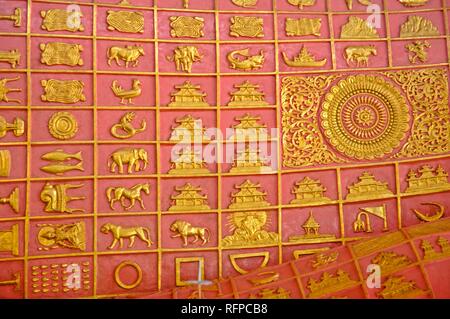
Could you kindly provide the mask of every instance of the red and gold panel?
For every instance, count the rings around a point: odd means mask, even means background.
[[[264,293],[245,282],[222,281],[263,268],[281,267],[285,290],[279,293],[292,298],[320,297],[321,274],[310,269],[300,274],[294,266],[328,251],[340,251],[347,256],[329,276],[344,276],[346,292],[336,297],[374,297],[362,283],[361,270],[373,256],[350,257],[361,240],[448,217],[450,184],[450,122],[448,94],[449,52],[448,48],[450,0],[359,1],[337,0],[108,0],[49,1],[15,0],[3,3],[0,13],[0,180],[0,298],[100,298],[138,296],[174,288],[179,298],[190,297],[186,290],[176,290],[203,280],[217,282],[222,297],[262,297]],[[435,260],[420,264],[412,241],[395,248],[396,253],[409,256],[415,266],[404,270],[401,276],[415,281],[425,297],[448,297],[448,271],[437,274]],[[212,287],[206,296],[216,296]],[[279,265],[296,260],[291,266]]]

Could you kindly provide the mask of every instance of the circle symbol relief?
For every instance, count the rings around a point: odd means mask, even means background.
[[[78,130],[78,124],[75,117],[71,113],[67,112],[58,112],[53,114],[49,121],[48,126],[50,134],[57,139],[62,140],[66,140],[70,139],[74,137]]]
[[[409,109],[405,99],[397,89],[381,77],[376,76],[356,75],[341,81],[326,95],[321,114],[322,125],[326,137],[331,144],[340,152],[351,158],[369,160],[382,157],[390,153],[400,145],[410,127]]]

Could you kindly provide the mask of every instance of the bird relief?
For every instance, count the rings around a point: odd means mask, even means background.
[[[142,92],[141,87],[141,82],[135,78],[132,83],[132,88],[128,90],[124,89],[123,87],[119,85],[117,80],[114,80],[112,84],[111,88],[113,92],[116,97],[120,98],[120,103],[123,104],[127,104],[127,100],[129,104],[133,104],[133,103],[132,99],[137,97],[141,95]]]

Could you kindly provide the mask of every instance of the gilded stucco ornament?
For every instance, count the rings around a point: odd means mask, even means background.
[[[80,20],[83,16],[82,11],[77,11],[77,15],[72,11],[64,9],[51,9],[49,10],[40,12],[42,18],[42,22],[41,29],[48,31],[69,31],[71,32],[84,31],[84,27]]]
[[[176,238],[180,237],[182,239],[184,248],[188,246],[188,238],[193,236],[194,240],[190,243],[195,243],[199,240],[201,240],[201,245],[203,246],[210,241],[210,232],[208,228],[204,227],[200,227],[192,226],[189,222],[182,220],[177,220],[172,223],[170,227],[170,231],[175,234],[170,237],[172,238]]]
[[[192,67],[194,63],[200,63],[204,56],[200,54],[198,48],[194,46],[179,46],[173,50],[173,55],[167,56],[166,55],[166,59],[171,62],[175,62],[176,70],[185,72],[190,73],[192,72]]]
[[[13,13],[10,15],[0,15],[0,20],[6,20],[13,21],[14,28],[15,27],[21,27],[22,11],[22,9],[20,8],[15,8]]]
[[[9,177],[11,169],[11,154],[9,150],[0,150],[0,177]]]
[[[408,16],[407,21],[401,25],[400,33],[400,37],[403,38],[416,37],[420,37],[439,36],[440,34],[438,28],[434,25],[432,21],[421,16]]]
[[[247,48],[248,49],[237,50],[229,52],[226,57],[229,62],[229,68],[244,71],[249,71],[261,69],[263,67],[265,60],[265,56],[263,51],[261,49],[260,54],[256,55],[250,55],[249,50],[251,49]],[[236,57],[240,56],[241,58]]]
[[[6,230],[2,229],[0,231],[0,252],[7,252],[14,256],[18,256],[19,254],[19,225],[17,224],[13,224],[10,229]]]
[[[20,63],[20,59],[21,55],[18,49],[13,49],[15,50],[5,51],[0,51],[0,62],[5,62],[10,64],[13,69],[15,69],[17,65],[21,64]]]
[[[189,38],[200,38],[205,35],[203,30],[204,26],[204,18],[199,17],[181,16],[173,16],[168,19],[171,21],[170,24],[171,29],[170,32],[171,37],[176,38],[188,37]]]
[[[42,102],[52,102],[68,104],[73,104],[81,101],[82,102],[87,101],[83,91],[85,86],[83,82],[78,80],[62,80],[50,79],[48,80],[42,80],[41,85],[45,93],[41,97]]]
[[[111,88],[113,92],[116,97],[120,98],[120,103],[123,104],[133,104],[133,98],[139,97],[141,95],[142,91],[142,85],[140,81],[141,80],[134,79],[132,83],[132,87],[129,89],[125,89],[120,85],[119,85],[117,79],[112,82]]]
[[[58,65],[77,66],[81,66],[85,63],[81,57],[81,52],[83,51],[83,47],[81,44],[77,44],[58,42],[49,42],[47,43],[40,43],[39,47],[41,51],[41,63],[45,64],[49,66]]]
[[[141,120],[141,124],[140,128],[135,128],[132,123],[136,116],[136,112],[127,112],[120,119],[119,123],[115,124],[111,127],[110,132],[112,136],[118,139],[128,139],[134,137],[135,135],[145,131],[147,125],[145,119]]]
[[[114,206],[115,202],[119,202],[122,208],[126,210],[132,209],[135,205],[136,201],[139,202],[142,209],[145,209],[144,203],[143,201],[141,192],[144,192],[144,194],[149,195],[150,193],[150,186],[147,182],[147,184],[137,184],[129,188],[125,187],[108,187],[106,190],[106,195],[109,203],[112,210],[115,210]],[[130,201],[129,202],[129,206],[126,205],[126,200]]]
[[[13,131],[11,132],[15,135],[14,136],[18,137],[22,136],[25,132],[25,126],[24,121],[20,118],[16,117],[13,121],[12,123],[8,123],[4,117],[0,115],[0,138],[1,138],[5,137],[8,131]]]
[[[12,78],[4,78],[0,79],[0,102],[12,103],[10,102],[12,102],[20,104],[22,102],[18,99],[12,99],[7,96],[9,93],[14,92],[20,92],[23,90],[19,88],[9,88],[8,86],[8,82],[16,81],[20,79],[19,75],[18,77]]]
[[[286,18],[286,22],[285,31],[287,36],[312,36],[321,37],[322,18],[302,18],[296,19],[290,18]]]
[[[347,23],[342,26],[341,33],[341,39],[375,39],[380,37],[376,29],[372,26],[368,24],[366,20],[356,16],[350,16]]]
[[[230,26],[230,36],[235,37],[261,38],[264,37],[264,33],[263,24],[264,23],[263,18],[259,17],[243,16],[235,16],[230,18],[231,25]]]
[[[128,68],[129,64],[132,63],[132,67],[137,67],[139,63],[139,59],[141,56],[145,56],[145,52],[143,47],[138,45],[128,45],[124,47],[116,46],[108,47],[107,55],[108,61],[108,65],[111,66],[111,61],[114,60],[118,66],[121,66],[120,61],[121,60],[125,62],[125,67]]]
[[[378,54],[375,45],[369,45],[367,46],[352,46],[346,47],[344,53],[344,57],[348,65],[349,66],[353,66],[360,67],[364,66],[369,67],[369,60],[371,56],[375,56]]]
[[[44,172],[57,175],[62,175],[67,172],[74,171],[72,170],[84,171],[83,162],[82,152],[72,153],[74,154],[68,153],[61,149],[55,149],[57,150],[46,153],[41,156],[41,159],[52,163],[40,168]],[[75,160],[78,163],[74,164]]]
[[[57,139],[62,140],[66,140],[70,139],[74,137],[78,131],[78,123],[75,117],[69,112],[56,112],[50,117],[48,124],[49,133]]]
[[[258,2],[258,0],[231,0],[232,3],[238,6],[242,7],[247,8],[255,6]]]
[[[405,99],[394,86],[381,77],[369,75],[358,75],[346,78],[333,87],[325,97],[321,114],[322,124],[324,134],[330,143],[337,151],[350,158],[371,160],[382,157],[393,152],[401,143],[410,127],[409,109]]]
[[[68,208],[70,202],[76,200],[84,200],[87,198],[84,196],[69,196],[66,192],[72,189],[76,189],[80,188],[84,186],[84,184],[58,184],[54,185],[47,182],[41,191],[40,196],[41,201],[45,204],[44,211],[48,213],[64,213],[85,212],[85,210],[83,209]]]
[[[59,248],[65,248],[83,251],[87,250],[86,249],[86,241],[85,234],[86,236],[85,222],[75,222],[77,223],[65,224],[38,224],[39,230],[37,236],[38,243],[43,247],[39,247],[39,250],[47,250]]]
[[[304,46],[300,50],[299,54],[292,59],[289,58],[285,52],[282,52],[283,59],[286,64],[291,67],[320,67],[325,65],[327,61],[327,59],[326,58],[320,59],[318,59],[311,54],[308,49]]]
[[[427,50],[431,48],[431,44],[427,41],[423,41],[416,41],[412,43],[406,45],[405,48],[408,50],[409,54],[408,58],[411,64],[424,63],[428,61],[428,52]]]
[[[110,223],[106,223],[101,226],[101,232],[105,234],[111,233],[113,238],[112,242],[108,248],[108,249],[113,250],[118,242],[119,244],[119,248],[123,248],[124,239],[129,239],[129,243],[128,248],[133,248],[136,237],[148,245],[146,246],[150,248],[153,243],[150,237],[150,232],[149,228],[142,226],[128,227],[124,227],[120,225]]]
[[[13,189],[8,196],[4,197],[3,198],[0,194],[0,204],[8,204],[15,213],[18,213],[19,211],[19,188],[17,187]]]
[[[107,13],[107,18],[108,30],[112,31],[116,30],[120,32],[127,33],[144,33],[144,15],[142,12],[124,11],[118,11],[109,10]]]

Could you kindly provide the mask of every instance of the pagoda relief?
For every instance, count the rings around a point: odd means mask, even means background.
[[[234,161],[231,168],[230,173],[258,173],[271,172],[273,171],[271,167],[268,163],[268,160],[260,156],[260,150],[256,149],[257,150],[249,148],[251,147],[247,147],[243,150],[237,150],[237,156]]]
[[[312,212],[311,210],[309,217],[306,221],[302,226],[304,230],[304,235],[290,236],[289,238],[289,242],[294,243],[303,244],[326,243],[331,242],[335,242],[339,241],[334,234],[320,234],[319,230],[321,226],[315,219]]]
[[[450,189],[450,184],[448,181],[448,173],[443,169],[441,165],[438,165],[436,169],[433,169],[430,165],[425,165],[417,171],[410,170],[407,177],[407,182],[408,186],[405,192],[408,193],[422,192],[426,192],[441,191]]]
[[[249,81],[246,81],[240,84],[235,84],[234,87],[238,90],[230,93],[231,99],[227,105],[231,107],[253,107],[266,106],[270,104],[265,101],[265,93],[259,91],[260,85],[253,84]]]
[[[241,142],[246,141],[261,141],[268,140],[269,138],[267,127],[267,125],[259,123],[261,117],[252,115],[247,113],[243,116],[234,118],[237,121],[239,121],[239,124],[233,125],[233,135],[228,138],[228,140]]]
[[[348,187],[349,192],[346,198],[348,200],[359,200],[381,198],[393,196],[393,193],[389,190],[388,183],[376,180],[373,174],[368,172],[364,172],[359,178],[359,181]]]
[[[190,81],[186,81],[181,85],[175,85],[176,92],[171,92],[171,102],[167,105],[170,107],[210,107],[206,100],[206,93],[200,91],[200,86],[192,84]]]
[[[209,210],[210,208],[207,201],[207,195],[201,195],[202,189],[203,188],[194,186],[190,183],[186,183],[185,185],[180,187],[176,185],[175,190],[179,193],[175,195],[171,195],[172,204],[169,208],[169,211],[190,211],[205,210]]]
[[[323,204],[328,203],[332,200],[324,195],[327,189],[323,186],[319,180],[314,180],[308,177],[306,177],[301,181],[296,182],[294,187],[291,192],[291,193],[295,195],[295,199],[291,200],[290,204],[300,205],[311,204]]]
[[[313,298],[321,297],[322,296],[351,287],[358,284],[358,282],[351,279],[349,274],[343,270],[339,269],[335,275],[325,272],[321,275],[320,281],[310,278],[308,282],[307,288],[311,291],[308,297]]]
[[[201,119],[194,118],[193,116],[189,114],[175,120],[177,125],[172,127],[172,132],[170,137],[170,141],[177,142],[195,142],[199,141],[201,142],[210,141],[209,137],[206,133],[206,128],[203,128]]]
[[[176,158],[171,160],[171,168],[168,172],[168,174],[175,175],[205,174],[211,173],[210,172],[207,167],[205,162],[201,156],[201,152],[197,152],[189,147],[178,152]]]
[[[267,193],[259,190],[261,188],[261,184],[253,183],[249,180],[247,180],[239,185],[235,185],[235,187],[238,191],[235,193],[231,194],[232,202],[229,206],[230,209],[242,209],[253,208],[266,207],[271,205],[266,199]]]
[[[421,244],[421,248],[423,251],[424,255],[423,259],[427,260],[443,258],[449,256],[450,256],[450,241],[446,238],[442,236],[440,236],[436,241],[437,244],[440,248],[440,252],[439,249],[435,249],[431,243],[427,240],[423,240]]]

